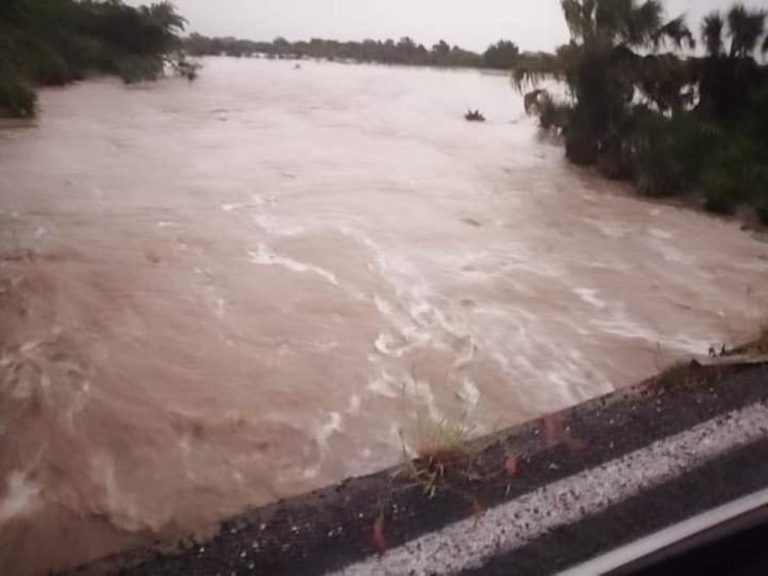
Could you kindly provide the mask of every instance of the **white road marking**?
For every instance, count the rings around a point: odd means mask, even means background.
[[[455,574],[463,570],[481,567],[488,559],[517,549],[556,528],[575,523],[704,464],[728,452],[768,436],[768,408],[761,402],[718,417],[614,460],[552,483],[487,511],[481,516],[468,518],[389,550],[379,557],[371,557],[336,572],[338,576]]]

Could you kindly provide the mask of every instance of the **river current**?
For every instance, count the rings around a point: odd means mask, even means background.
[[[650,376],[667,365],[747,337],[768,314],[768,246],[732,223],[682,208],[641,200],[624,187],[567,164],[560,146],[540,136],[505,74],[327,63],[210,58],[196,83],[173,79],[128,88],[108,78],[42,91],[39,119],[0,128],[0,574],[33,576],[157,539],[202,530],[218,519],[256,505],[387,466],[437,440],[446,422],[474,436],[553,411]],[[485,124],[465,122],[467,108],[479,108],[489,120]]]

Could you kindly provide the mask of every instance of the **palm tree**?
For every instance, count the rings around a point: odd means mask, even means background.
[[[707,56],[701,64],[699,88],[700,96],[699,110],[702,116],[714,120],[721,121],[737,117],[742,109],[747,106],[754,88],[760,81],[760,71],[754,59],[754,55],[760,44],[761,37],[765,34],[768,15],[765,10],[751,10],[737,3],[727,13],[724,18],[717,10],[704,18],[701,31],[702,39],[707,49]],[[768,51],[768,36],[762,43],[762,48]],[[726,36],[730,41],[730,46],[726,49]]]
[[[696,42],[690,30],[686,24],[684,16],[679,16],[660,27],[654,35],[653,39],[654,43],[654,48],[658,49],[659,45],[669,42],[678,50],[685,48],[695,48]]]
[[[766,29],[766,20],[768,13],[764,10],[751,10],[740,4],[736,4],[728,12],[724,20],[720,12],[716,11],[706,16],[703,22],[701,34],[709,56],[713,57],[722,55],[725,43],[723,36],[727,24],[727,36],[730,40],[730,48],[727,55],[731,58],[752,58]],[[768,51],[768,36],[762,44],[763,51]]]
[[[646,0],[639,4],[636,0],[562,0],[561,4],[573,41],[582,43],[589,48],[598,46],[603,48],[621,45],[634,48],[645,48],[652,45],[656,47],[665,41],[670,39],[677,47],[687,43],[691,48],[695,42],[682,17],[664,23],[664,10],[659,0]]]
[[[702,25],[701,35],[708,55],[712,57],[721,55],[723,51],[723,39],[722,34],[725,24],[719,12],[715,11],[704,18]]]
[[[178,13],[175,6],[169,1],[161,1],[163,2],[154,3],[149,6],[142,6],[141,9],[144,14],[148,16],[150,20],[170,34],[183,31],[188,21]]]
[[[576,163],[589,164],[609,157],[609,172],[619,176],[622,171],[620,158],[623,141],[635,94],[638,89],[659,108],[684,106],[683,87],[690,77],[675,57],[657,59],[654,55],[660,46],[670,43],[676,48],[694,47],[695,41],[682,16],[665,22],[663,8],[659,0],[561,0],[562,9],[571,35],[571,43],[558,50],[556,70],[544,59],[516,69],[514,79],[518,89],[537,85],[543,76],[552,75],[564,78],[569,88],[571,99],[570,111],[556,115],[564,122],[560,127],[566,135],[566,156]],[[664,83],[649,81],[651,71],[665,70]]]
[[[730,57],[751,57],[754,53],[757,47],[759,40],[765,31],[766,12],[763,10],[754,10],[750,11],[741,4],[737,4],[732,7],[727,14],[728,28],[728,33],[731,39],[731,44]]]

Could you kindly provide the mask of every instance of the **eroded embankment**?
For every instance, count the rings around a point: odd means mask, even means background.
[[[380,574],[507,573],[511,565],[517,574],[549,573],[768,485],[768,362],[752,362],[704,365],[693,362],[635,386],[580,405],[419,460],[246,512],[220,524],[219,534],[208,541],[173,543],[107,559],[73,572],[80,575],[118,572],[129,575],[256,574]]]

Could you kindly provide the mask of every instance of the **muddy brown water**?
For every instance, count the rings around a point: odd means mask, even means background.
[[[34,124],[5,126],[0,136],[0,574],[36,575],[164,537],[202,530],[215,520],[243,509],[395,463],[404,451],[449,436],[488,432],[632,383],[681,358],[706,354],[712,344],[737,340],[755,330],[768,309],[768,245],[740,230],[737,224],[633,198],[622,187],[568,166],[559,147],[540,139],[504,75],[307,62],[300,71],[287,62],[209,59],[197,83],[172,80],[129,88],[107,78],[41,93],[41,115]],[[462,118],[467,108],[480,108],[489,122],[471,125]]]

